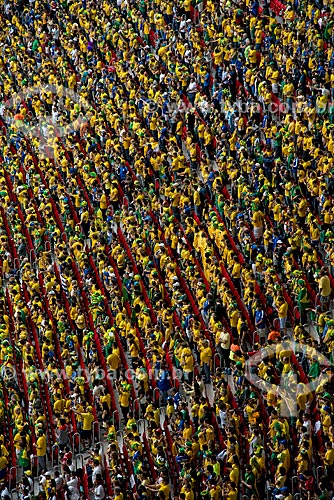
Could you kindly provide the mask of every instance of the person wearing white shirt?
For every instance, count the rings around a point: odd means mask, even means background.
[[[102,479],[101,474],[97,474],[95,483],[94,484],[94,500],[104,500],[105,498],[105,492],[104,488],[102,484]]]
[[[59,491],[62,487],[64,483],[64,479],[63,479],[62,475],[60,475],[59,471],[56,470],[54,476],[55,481],[56,485],[56,491]]]
[[[42,492],[45,490],[45,485],[47,480],[45,475],[42,474],[40,477],[39,482],[39,491]]]
[[[74,476],[73,471],[71,474],[70,480],[69,478],[66,482],[67,486],[71,486],[75,488],[78,488],[78,478]]]
[[[230,350],[231,338],[229,333],[226,329],[222,328],[222,330],[219,336],[218,343],[218,349],[219,353],[222,357],[222,359],[225,368],[229,368],[230,364],[230,358],[229,360]]]
[[[94,460],[94,466],[92,474],[92,479],[93,483],[95,483],[97,479],[97,477],[102,475],[102,468],[98,460]]]
[[[66,498],[70,498],[72,500],[78,500],[80,499],[80,495],[78,487],[79,485],[79,481],[77,477],[75,475],[73,471],[71,471],[71,473],[70,477],[66,476],[65,480],[66,494]]]
[[[189,100],[192,105],[194,105],[195,99],[197,92],[197,82],[196,82],[194,77],[191,77],[190,82],[187,88],[187,95]]]
[[[65,500],[80,500],[80,494],[78,490],[72,486],[68,487],[67,488],[65,494]]]
[[[7,497],[10,497],[10,494],[8,489],[5,484],[0,484],[0,498],[3,499]]]
[[[94,488],[94,499],[97,500],[101,500],[105,499],[105,493],[104,488],[101,483]]]

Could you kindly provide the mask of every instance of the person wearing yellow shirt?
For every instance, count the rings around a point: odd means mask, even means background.
[[[329,300],[332,293],[331,283],[327,273],[326,274],[326,269],[322,268],[320,271],[319,283],[319,287],[320,299],[323,311],[327,311],[328,309]]]
[[[228,140],[229,144],[230,156],[234,158],[235,158],[236,154],[236,145],[238,137],[237,136],[237,129],[235,129],[233,133],[229,139]]]
[[[190,484],[188,483],[186,483],[181,489],[180,493],[183,493],[184,495],[184,499],[187,500],[194,500],[194,494]]]
[[[196,116],[196,122],[198,122],[197,127],[197,133],[201,148],[203,148],[204,144],[205,125],[199,118],[197,118]]]
[[[289,79],[286,80],[288,81],[284,84],[283,91],[283,95],[286,101],[287,106],[289,111],[293,110],[292,109],[294,94],[294,87],[293,82]]]
[[[193,428],[190,422],[190,421],[186,422],[185,421],[184,428],[182,434],[182,438],[186,441],[190,440],[192,438],[193,432]]]
[[[65,404],[65,400],[61,398],[59,394],[56,394],[55,396],[56,400],[53,406],[53,408],[54,412],[57,417],[61,416],[64,410]]]
[[[38,459],[38,463],[39,471],[43,473],[46,469],[46,461],[47,443],[46,436],[43,430],[39,430],[38,433],[38,438],[36,442],[36,452]]]
[[[130,402],[130,398],[131,394],[129,390],[121,385],[120,384],[118,385],[119,391],[119,402],[123,417],[123,418],[126,422],[129,410]]]
[[[102,415],[102,419],[105,423],[108,420],[112,406],[112,401],[110,393],[106,392],[108,391],[104,387],[102,395],[100,397],[100,403],[102,407],[103,412]]]
[[[106,216],[106,212],[108,207],[106,194],[103,192],[100,198],[99,204],[100,206],[101,211],[103,215],[103,219],[105,220]]]
[[[167,25],[171,25],[173,20],[173,3],[169,1],[168,1],[164,3],[165,12],[165,16],[166,23]]]
[[[182,144],[183,126],[183,121],[180,116],[176,124],[176,128],[175,132],[178,145],[181,150],[182,148]]]
[[[164,498],[164,500],[168,500],[170,497],[170,491],[171,491],[168,479],[164,477],[163,477],[162,481],[160,484],[154,485],[148,486],[150,485],[146,485],[146,488],[151,491],[159,494],[159,498]],[[164,496],[160,496],[161,493]]]
[[[285,335],[286,335],[286,326],[288,311],[288,304],[282,295],[277,299],[276,304],[277,310],[281,332]]]
[[[270,75],[268,78],[272,86],[272,88],[271,89],[274,94],[277,94],[279,89],[278,82],[280,78],[280,71],[275,67],[275,63],[273,62],[271,63],[270,64],[271,68]]]
[[[136,337],[129,333],[128,338],[128,345],[129,353],[131,357],[132,365],[135,369],[137,366],[138,359],[139,353],[139,348],[138,341],[137,337]]]
[[[92,429],[94,420],[94,416],[92,412],[92,407],[88,406],[85,411],[81,411],[80,413],[80,417],[82,422],[81,437],[83,444],[87,442],[89,447],[91,445],[92,435]],[[77,414],[79,413],[76,409],[75,413]]]
[[[119,194],[118,190],[117,183],[112,183],[111,186],[110,195],[110,199],[113,206],[115,212],[119,207]]]
[[[252,67],[256,66],[257,60],[257,53],[256,49],[252,46],[248,52],[248,59],[251,67]]]
[[[238,334],[237,327],[239,317],[238,314],[238,309],[233,304],[229,307],[228,312],[228,316],[232,333],[233,338],[237,339],[238,338]]]
[[[239,468],[238,462],[239,462],[237,457],[236,455],[231,458],[232,462],[231,467],[231,469],[229,473],[229,480],[235,484],[239,484],[240,469]]]
[[[212,357],[213,355],[209,340],[204,340],[202,345],[200,348],[200,363],[203,371],[204,377],[204,382],[207,384],[211,383],[210,382],[210,369]]]
[[[218,481],[214,478],[209,481],[209,495],[211,500],[220,500],[222,497],[222,490],[220,485],[216,484],[216,481]]]
[[[252,220],[254,231],[254,236],[256,240],[260,240],[262,238],[263,232],[264,215],[263,214],[260,210],[257,209],[253,211]]]
[[[298,464],[297,471],[298,474],[304,474],[302,473],[309,469],[309,463],[308,456],[306,450],[302,449],[295,459],[295,461]]]
[[[8,462],[8,460],[5,454],[2,453],[2,451],[0,451],[0,481],[4,481],[6,478]]]
[[[238,496],[238,490],[236,484],[232,481],[228,483],[227,484],[227,493],[225,498],[228,500],[237,500]]]
[[[324,465],[326,466],[327,470],[328,471],[332,471],[332,470],[334,463],[334,447],[333,449],[332,444],[330,441],[326,441],[325,444],[325,451],[326,449],[324,456]]]
[[[191,349],[187,344],[183,344],[183,348],[181,352],[180,366],[182,367],[184,375],[185,381],[187,384],[192,385],[193,378],[194,362],[194,358]]]
[[[187,19],[190,19],[191,17],[191,0],[183,0],[182,5],[182,10],[184,13]]]
[[[173,43],[167,44],[164,41],[159,49],[157,53],[159,57],[163,60],[165,60],[167,57],[168,52],[169,48],[172,44]]]
[[[113,376],[116,372],[117,379],[119,377],[120,359],[119,354],[117,349],[113,349],[111,353],[108,356],[106,360],[108,366],[113,373]]]
[[[115,489],[115,495],[114,500],[124,500],[124,497],[120,487],[116,486]]]
[[[239,294],[240,296],[241,292],[241,264],[240,264],[238,256],[235,255],[233,258],[232,265],[231,274],[233,281],[233,283]]]

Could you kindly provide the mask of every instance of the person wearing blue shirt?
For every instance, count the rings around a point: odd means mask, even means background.
[[[258,0],[255,0],[252,5],[250,11],[252,15],[257,17],[258,16],[259,8],[259,4]]]
[[[215,177],[216,174],[215,171],[211,171],[209,175],[206,183],[208,190],[210,194],[210,198],[212,199],[213,195],[212,191],[212,187]]]
[[[163,127],[160,132],[159,142],[159,146],[161,150],[165,152],[167,151],[166,149],[165,142],[167,138],[168,134],[168,130],[167,127]]]
[[[213,104],[216,110],[221,111],[221,105],[222,97],[223,93],[221,88],[217,90],[216,90],[213,95]]]
[[[255,315],[255,324],[259,339],[262,344],[266,339],[266,334],[267,330],[266,323],[266,314],[261,304],[262,303],[258,303],[256,308]]]
[[[126,181],[128,170],[125,164],[124,164],[120,166],[118,172],[120,180],[124,182],[125,181]]]
[[[203,90],[207,96],[209,99],[210,97],[210,91],[211,75],[209,71],[208,71],[205,76],[203,86]]]
[[[204,320],[207,325],[208,323],[208,314],[211,307],[211,297],[209,293],[207,298],[203,305],[202,314]]]
[[[169,390],[171,386],[170,382],[169,373],[166,367],[164,362],[162,362],[161,365],[158,376],[157,385],[159,389],[162,400],[161,403],[166,403],[168,394],[168,390]]]

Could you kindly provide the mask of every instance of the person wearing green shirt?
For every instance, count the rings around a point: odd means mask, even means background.
[[[36,52],[38,48],[39,44],[39,43],[38,39],[35,39],[32,44],[32,49],[31,47],[32,52]]]
[[[251,466],[249,464],[246,468],[245,477],[246,478],[240,482],[245,486],[246,491],[246,495],[250,496],[257,493],[256,482],[256,478]]]
[[[281,130],[279,130],[276,134],[273,143],[275,150],[275,154],[276,158],[281,158],[282,156],[282,149],[283,135]]]
[[[299,281],[298,279],[298,285],[300,288],[297,298],[297,301],[300,314],[300,322],[304,325],[307,321],[307,310],[310,306],[310,303],[306,286],[304,280],[300,279]]]
[[[321,370],[319,362],[319,361],[316,360],[312,360],[312,364],[311,365],[308,373],[308,377],[311,381],[311,379],[315,379],[320,376]]]

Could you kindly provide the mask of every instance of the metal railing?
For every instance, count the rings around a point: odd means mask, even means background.
[[[73,451],[75,454],[76,450],[79,454],[81,451],[81,437],[79,433],[77,432],[73,434],[72,439],[72,445]]]
[[[82,454],[80,453],[75,456],[73,461],[75,462],[75,467],[77,471],[80,468],[83,469],[84,467],[84,458]],[[78,462],[80,462],[81,460],[81,465],[80,467],[78,466]]]
[[[92,430],[92,443],[95,443],[95,440],[97,440],[97,442],[100,442],[101,438],[100,425],[98,421],[96,421],[93,423]],[[96,429],[97,427],[97,431]]]
[[[119,423],[119,414],[118,410],[114,410],[112,414],[112,421],[115,428],[118,427]]]
[[[154,388],[153,393],[153,400],[159,404],[160,406],[160,392],[159,388],[155,387],[157,388]]]
[[[316,472],[316,476],[317,484],[319,484],[319,470],[322,471],[322,475],[323,474],[325,470],[324,466],[321,466],[321,465],[317,467]]]
[[[37,455],[33,455],[30,457],[30,461],[32,476],[33,478],[38,477],[38,459]],[[34,474],[35,470],[36,472],[36,477]]]
[[[140,429],[141,424],[143,427],[142,436],[145,433],[146,429],[146,419],[139,419],[138,422],[138,432]]]
[[[217,352],[214,354],[213,361],[213,365],[214,373],[218,367],[222,368],[222,359],[221,355]],[[218,363],[217,361],[218,359]]]
[[[29,261],[32,267],[35,262],[36,258],[35,257],[35,253],[34,249],[30,249],[29,252]]]
[[[17,484],[17,468],[16,466],[12,466],[9,471],[8,484],[8,491],[11,492],[12,490],[16,490]]]
[[[294,323],[296,322],[297,314],[297,312],[300,318],[300,310],[299,306],[295,306],[293,310],[293,317]]]
[[[292,494],[294,497],[295,492],[297,489],[298,488],[300,491],[300,486],[299,477],[297,476],[293,476],[291,480]],[[297,481],[297,487],[296,489],[295,486],[295,482]]]
[[[123,443],[124,433],[122,430],[118,430],[116,434],[117,441],[119,438]]]
[[[141,418],[141,411],[140,402],[139,398],[135,398],[133,402],[133,408],[134,414],[138,417],[136,418]]]
[[[129,198],[126,196],[124,196],[122,201],[122,205],[129,206]]]
[[[57,444],[53,444],[52,446],[51,455],[51,460],[52,468],[56,467],[55,466],[55,465],[58,466],[59,462],[59,448]],[[55,462],[56,459],[56,464]]]

